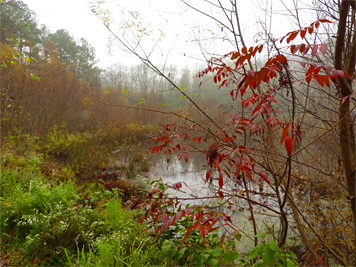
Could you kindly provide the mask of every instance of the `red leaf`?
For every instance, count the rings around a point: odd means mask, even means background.
[[[199,225],[198,228],[203,237],[203,241],[205,238],[205,229],[203,225]]]
[[[299,50],[302,54],[305,49],[306,45],[305,44],[301,44],[299,47]]]
[[[212,170],[211,169],[207,171],[206,174],[206,182],[208,182],[210,178]]]
[[[185,138],[188,139],[188,135],[186,134],[185,133]]]
[[[291,45],[290,50],[292,54],[296,54],[294,53],[297,52],[298,48],[297,50],[296,45]]]
[[[312,50],[312,54],[311,52],[312,56],[316,56],[319,45],[313,45]]]
[[[161,212],[157,213],[157,214],[154,219],[153,223],[157,223],[156,222],[162,212]]]
[[[328,48],[328,44],[321,44],[319,49],[321,53],[325,54],[326,53]]]
[[[163,223],[165,223],[169,220],[168,219],[167,215],[163,213],[161,217]]]
[[[224,194],[220,191],[219,192],[218,190],[217,195],[218,193],[222,200],[224,198]]]
[[[296,31],[292,33],[287,39],[287,43],[288,43],[296,38],[298,34],[298,31]]]
[[[301,38],[304,39],[307,31],[307,29],[303,29],[305,30],[301,30],[300,33]]]
[[[344,104],[344,102],[348,99],[353,97],[354,95],[355,94],[351,94],[342,98],[342,104]]]
[[[286,124],[286,125],[282,133],[281,139],[280,141],[281,146],[285,140],[286,137],[288,133],[288,128],[289,130],[290,123]]]
[[[247,167],[246,168],[245,166],[244,171],[249,179],[252,181],[253,181],[252,174],[251,170]]]
[[[241,51],[243,52],[241,53],[247,54],[247,47],[243,47]]]
[[[259,172],[259,174],[263,180],[264,179],[267,183],[271,183],[270,182],[268,179],[263,173]]]
[[[198,137],[197,135],[195,138],[194,136],[193,142],[195,142]]]
[[[182,183],[180,182],[178,182],[172,185],[173,190],[174,189],[177,190],[181,188],[182,187]]]
[[[332,21],[325,19],[319,19],[320,22],[325,23],[334,23]]]
[[[306,75],[306,80],[309,85],[310,82],[312,77],[312,73],[315,67],[313,65],[311,66],[310,67]]]
[[[285,147],[287,151],[288,155],[291,155],[293,148],[293,140],[291,136],[287,136],[285,139]]]
[[[219,184],[220,188],[222,188],[224,183],[223,182],[223,177],[222,173],[220,173],[219,180]]]

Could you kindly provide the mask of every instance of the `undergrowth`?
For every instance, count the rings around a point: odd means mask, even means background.
[[[79,189],[72,180],[58,182],[58,179],[50,179],[41,173],[39,166],[43,158],[25,158],[14,153],[2,154],[2,165],[0,177],[0,216],[2,251],[2,259],[7,259],[7,264],[16,265],[26,265],[33,264],[47,266],[58,266],[62,265],[71,266],[139,266],[159,264],[162,260],[159,253],[159,246],[154,245],[154,238],[147,232],[142,231],[144,226],[137,222],[137,212],[129,212],[123,208],[121,198],[122,194],[120,190],[109,190],[104,186],[94,185]],[[16,253],[22,256],[15,257]]]

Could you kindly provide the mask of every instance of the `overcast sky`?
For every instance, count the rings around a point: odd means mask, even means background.
[[[197,26],[203,26],[208,29],[213,26],[212,21],[191,10],[187,10],[186,6],[179,0],[106,0],[107,5],[112,13],[113,28],[117,29],[128,16],[126,11],[138,11],[140,15],[136,22],[141,22],[143,26],[149,26],[153,31],[152,35],[146,37],[145,50],[149,51],[154,47],[158,63],[167,62],[177,65],[190,65],[198,61],[194,58],[200,57],[201,49],[188,40],[196,38]],[[139,61],[118,48],[114,47],[112,56],[108,54],[109,34],[99,19],[90,10],[91,3],[96,0],[22,0],[36,13],[39,24],[44,24],[54,31],[58,29],[66,29],[73,35],[75,39],[86,38],[96,49],[97,58],[101,61],[97,64],[103,68],[113,63],[120,62],[124,64],[137,63]],[[242,3],[239,8],[243,30],[247,37],[247,44],[252,46],[254,34],[260,29],[255,22],[264,16],[250,0],[238,1]],[[288,22],[276,16],[273,20],[277,33],[287,30]],[[223,51],[226,47],[221,43],[214,49]],[[157,42],[159,32],[164,32],[161,42]],[[278,4],[278,0],[270,0],[269,3]],[[200,0],[193,0],[187,2],[196,4]],[[211,9],[206,9],[207,13],[211,13]],[[199,7],[207,7],[207,3]]]

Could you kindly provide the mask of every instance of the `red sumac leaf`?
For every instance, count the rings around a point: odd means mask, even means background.
[[[296,54],[295,53],[297,50],[296,45],[291,45],[290,50],[292,54]]]
[[[205,229],[203,225],[199,225],[198,228],[201,234],[202,234],[203,240],[205,239]]]
[[[174,189],[177,190],[181,188],[182,187],[182,183],[180,182],[178,182],[172,185],[173,190]]]
[[[268,183],[270,183],[270,181],[268,179],[263,173],[259,172],[259,174],[263,180],[264,180]]]
[[[252,181],[253,181],[251,169],[250,171],[250,168],[246,167],[245,166],[244,171],[249,179]]]
[[[242,53],[247,54],[247,47],[244,46],[241,50]]]
[[[300,33],[301,38],[304,39],[307,32],[307,29],[303,29],[305,30],[301,30]]]
[[[156,222],[162,212],[158,212],[160,213],[157,213],[154,219],[153,223],[157,223]]]
[[[312,73],[315,67],[313,65],[311,66],[310,67],[306,75],[306,80],[309,85],[310,82],[312,77]]]
[[[354,80],[349,76],[347,72],[344,72],[344,75],[349,79],[352,81]]]
[[[161,217],[163,223],[165,223],[169,220],[168,219],[167,215],[163,213]]]
[[[223,186],[223,177],[222,173],[220,173],[219,180],[219,187],[222,188]]]
[[[311,52],[312,56],[316,56],[319,45],[313,45],[312,50],[312,54]]]
[[[194,136],[193,142],[195,142],[198,137],[197,135],[195,138]]]
[[[240,56],[240,53],[236,52],[237,53],[233,53],[231,57],[231,60],[233,60]]]
[[[287,136],[285,139],[285,147],[287,151],[288,155],[291,155],[293,148],[293,138],[291,136]]]
[[[312,45],[309,45],[305,46],[305,48],[303,54],[305,55],[309,50],[311,46]]]
[[[325,23],[334,23],[332,21],[325,19],[319,19],[320,22]]]
[[[299,50],[302,54],[305,49],[306,45],[305,44],[301,44],[299,47]]]
[[[220,191],[217,192],[217,193],[221,198],[222,200],[224,198],[224,194]]]
[[[292,33],[287,39],[287,43],[288,43],[296,38],[298,34],[298,31],[296,31]]]
[[[288,128],[289,130],[290,123],[286,124],[286,125],[282,133],[281,139],[280,141],[281,146],[285,140],[286,137],[288,133]]]
[[[212,170],[211,169],[207,171],[206,174],[206,182],[208,182],[210,178]]]
[[[188,134],[185,134],[185,138],[188,139]]]
[[[319,49],[321,53],[325,54],[326,53],[328,48],[328,44],[321,44]]]
[[[351,94],[342,98],[342,102],[340,103],[344,104],[344,102],[348,99],[353,97],[354,95],[355,94]]]

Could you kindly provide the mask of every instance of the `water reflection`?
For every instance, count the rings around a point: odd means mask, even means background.
[[[172,156],[162,157],[161,155],[152,159],[149,176],[154,180],[162,178],[163,182],[169,185],[179,182],[183,185],[180,191],[169,189],[168,192],[173,196],[190,199],[191,200],[185,200],[186,203],[195,204],[202,204],[201,200],[195,199],[206,196],[209,196],[213,194],[205,182],[204,179],[206,171],[206,168],[204,168],[204,160],[202,157],[197,159],[191,160],[186,163],[184,160],[180,161],[176,156]]]
[[[186,163],[184,160],[181,161],[175,156],[162,157],[162,154],[151,158],[151,165],[149,175],[152,179],[158,179],[162,178],[163,182],[171,185],[178,182],[182,183],[182,191],[171,189],[167,190],[171,195],[180,198],[186,198],[182,202],[186,204],[208,204],[211,206],[216,206],[218,212],[224,212],[231,216],[233,223],[244,235],[238,245],[240,252],[246,252],[253,248],[253,243],[250,238],[254,236],[249,206],[247,201],[238,197],[227,197],[222,200],[215,194],[218,189],[217,181],[205,183],[205,176],[208,169],[205,156],[195,157]],[[253,205],[254,216],[258,227],[258,232],[268,230],[275,232],[279,230],[279,217],[273,212],[258,205]],[[261,184],[257,182],[249,182],[248,185],[251,199],[263,203],[272,207],[277,206],[276,199],[267,195],[273,193],[265,182],[261,189]],[[230,193],[246,197],[246,192],[235,182],[225,180],[224,188],[228,189]],[[217,197],[204,200],[198,199],[206,196],[211,197],[215,196]],[[265,191],[266,195],[253,194],[253,192],[260,192]],[[212,177],[218,177],[218,172],[212,174]]]

